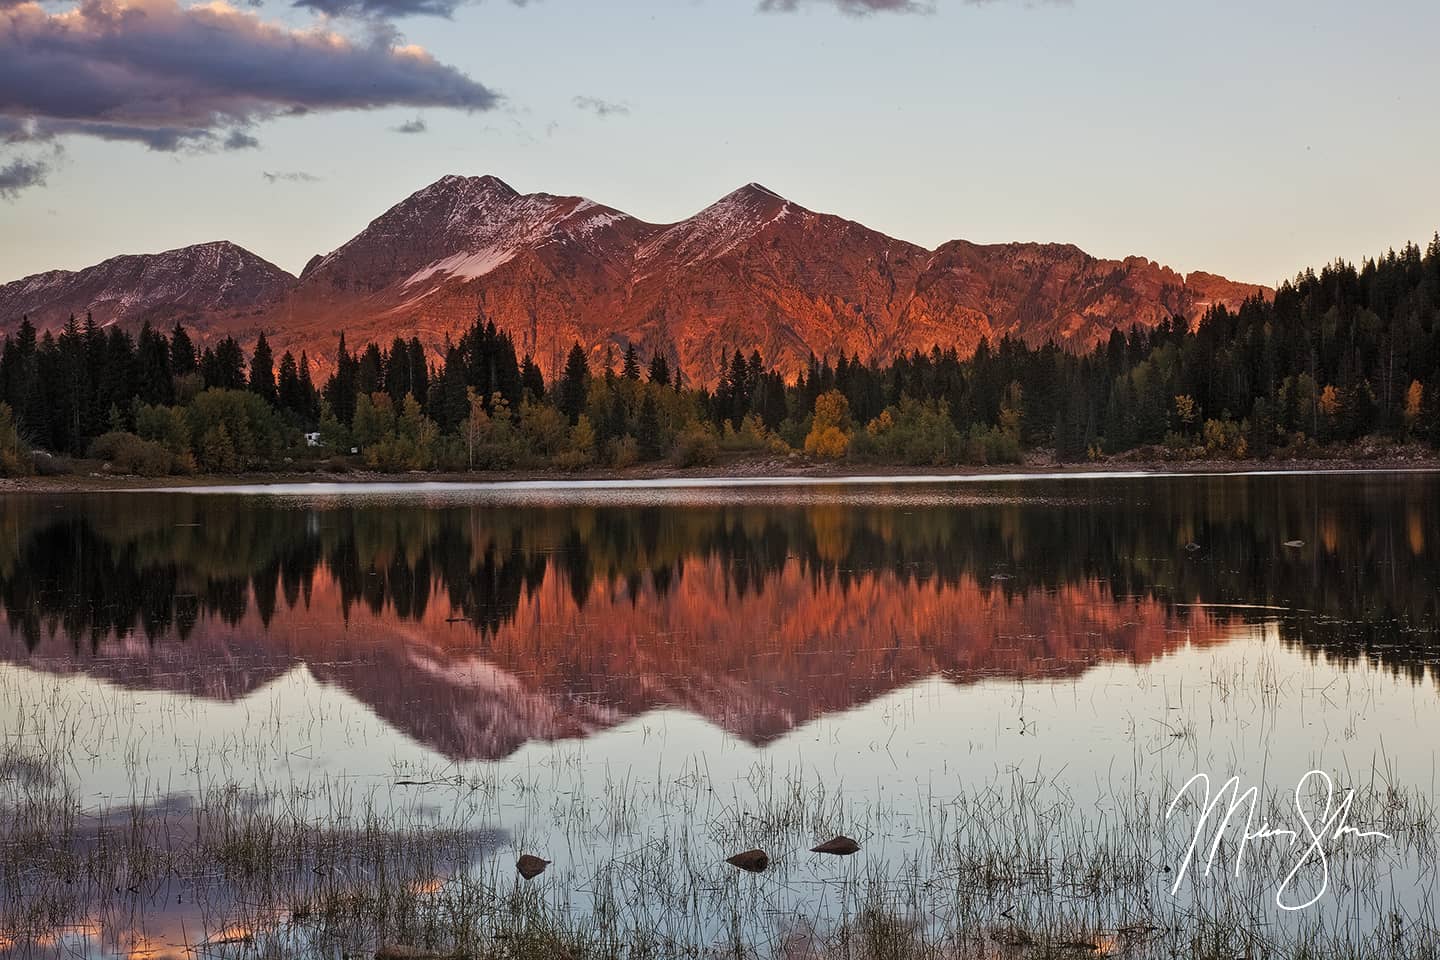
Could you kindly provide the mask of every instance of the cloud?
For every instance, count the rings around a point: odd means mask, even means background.
[[[798,11],[801,7],[826,2],[847,16],[863,17],[878,13],[923,14],[934,14],[941,0],[760,0],[758,10],[762,12],[790,13]],[[1026,6],[1067,6],[1073,0],[1026,0]],[[1004,0],[954,0],[959,4],[970,6],[986,6]]]
[[[437,16],[450,19],[459,6],[465,4],[468,0],[292,0],[292,7],[305,8],[333,17],[345,17],[386,20],[411,16]],[[513,6],[524,7],[537,0],[509,0]],[[8,0],[0,0],[1,5]]]
[[[416,15],[438,16],[450,18],[463,0],[294,0],[293,7],[306,8],[334,17],[341,16],[388,19]]]
[[[232,150],[254,149],[260,146],[259,140],[253,136],[241,130],[231,130],[224,141],[223,146],[225,150]]]
[[[572,103],[580,109],[589,111],[602,118],[614,115],[621,116],[629,115],[630,111],[629,107],[625,104],[607,101],[589,96],[575,96]]]
[[[300,183],[311,183],[321,181],[320,177],[303,171],[281,172],[272,172],[266,171],[261,174],[269,183],[273,184],[281,182]]]
[[[177,0],[80,0],[79,6],[51,13],[34,1],[0,7],[0,137],[11,142],[81,136],[137,142],[155,150],[250,148],[258,143],[244,128],[277,116],[402,106],[486,110],[497,107],[500,96],[454,67],[438,62],[425,49],[405,44],[389,24],[373,23],[366,39],[356,40],[325,28],[293,29],[219,0],[183,8]]]
[[[423,117],[418,117],[390,128],[394,132],[404,134],[419,134],[427,132],[427,125]]]
[[[44,185],[50,169],[49,164],[42,161],[20,158],[12,161],[0,168],[0,198],[14,200],[23,190]]]
[[[844,14],[859,17],[881,12],[913,14],[928,14],[936,12],[935,0],[760,0],[758,9],[762,12],[795,12],[804,4],[816,2],[828,2]],[[963,0],[971,4],[982,3],[986,0]]]

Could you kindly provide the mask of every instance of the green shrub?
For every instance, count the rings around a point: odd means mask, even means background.
[[[994,427],[986,427],[975,423],[966,436],[965,457],[967,463],[978,465],[1017,463],[1022,461],[1022,453],[1018,437],[1013,432]]]
[[[175,462],[175,456],[158,442],[144,439],[134,434],[121,431],[113,431],[101,435],[92,442],[89,453],[92,458],[104,460],[117,472],[150,477],[167,475],[172,472]]]
[[[697,422],[690,422],[676,436],[671,460],[678,467],[706,466],[712,464],[718,456],[718,443],[713,431],[704,425]]]
[[[184,412],[190,431],[191,449],[198,452],[200,463],[209,471],[229,471],[242,468],[255,461],[272,459],[282,447],[284,428],[279,416],[258,394],[244,390],[228,390],[211,388],[201,392]],[[212,466],[216,463],[228,463],[233,465],[224,468]]]
[[[941,465],[957,463],[960,458],[964,443],[950,416],[948,407],[943,400],[923,402],[904,397],[898,405],[888,408],[854,436],[853,448],[856,455],[863,458],[914,465]]]
[[[9,476],[29,475],[33,472],[34,466],[28,446],[20,435],[11,408],[6,404],[0,403],[0,475]]]
[[[581,414],[570,431],[569,444],[554,457],[553,464],[559,469],[571,471],[580,470],[594,463],[596,451],[596,440],[594,428],[588,416]]]
[[[526,450],[543,461],[550,461],[564,449],[569,436],[570,428],[565,416],[552,405],[525,402],[521,404],[519,420],[520,430]]]
[[[32,453],[34,473],[40,476],[58,476],[69,475],[74,472],[74,465],[68,457],[54,455],[47,452]]]
[[[728,421],[724,423],[719,441],[720,450],[736,452],[759,452],[772,450],[774,436],[765,426],[760,416],[756,414],[751,414],[743,419],[738,430]]]
[[[627,434],[615,441],[612,447],[611,460],[614,467],[622,469],[631,466],[640,461],[640,447],[638,441],[633,437]]]

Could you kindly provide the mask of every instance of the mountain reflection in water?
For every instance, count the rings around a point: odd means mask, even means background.
[[[1073,676],[1102,661],[1148,662],[1184,645],[1222,642],[1249,624],[1275,621],[1282,641],[1334,657],[1375,659],[1420,679],[1434,676],[1438,500],[1433,475],[1412,475],[1179,478],[1000,483],[966,491],[880,489],[828,503],[813,495],[706,503],[508,505],[473,503],[135,494],[6,497],[0,501],[0,598],[5,606],[0,658],[45,671],[86,674],[120,685],[222,699],[240,698],[302,664],[322,682],[344,689],[391,725],[453,759],[503,758],[532,740],[581,737],[658,707],[688,710],[757,745],[812,719],[851,708],[930,675],[955,682]]]

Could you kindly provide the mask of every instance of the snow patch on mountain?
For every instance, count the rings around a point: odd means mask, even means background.
[[[667,228],[637,251],[636,260],[665,259],[687,266],[720,257],[745,243],[772,225],[787,218],[809,212],[758,183],[751,183],[731,193],[694,216]]]
[[[480,191],[481,200],[474,201],[476,187],[468,182],[454,185],[466,196],[459,202],[451,202],[442,227],[431,231],[441,251],[452,250],[408,275],[401,284],[407,288],[439,276],[471,281],[485,276],[523,252],[556,243],[576,242],[588,246],[601,240],[596,235],[608,228],[633,220],[626,215],[588,200],[540,194],[522,195],[486,187]]]
[[[482,277],[512,259],[518,251],[515,247],[499,249],[489,248],[474,252],[461,252],[439,260],[416,272],[404,281],[404,286],[409,287],[440,274],[453,278],[476,279]]]

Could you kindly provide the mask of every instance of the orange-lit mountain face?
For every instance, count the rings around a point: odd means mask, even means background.
[[[1148,663],[1190,644],[1220,643],[1247,628],[1229,616],[1199,610],[1183,616],[1156,599],[1116,599],[1104,583],[1088,582],[1014,594],[967,577],[955,584],[923,583],[877,571],[847,582],[818,582],[794,560],[743,597],[728,589],[727,564],[711,559],[686,565],[661,593],[650,579],[595,588],[581,606],[568,575],[552,567],[492,636],[478,632],[437,588],[418,619],[356,605],[342,618],[341,590],[325,570],[317,571],[307,602],[281,603],[264,619],[252,602],[236,623],[204,615],[189,637],[106,636],[97,650],[87,650],[60,631],[29,650],[13,626],[0,626],[0,660],[63,674],[80,673],[139,690],[163,690],[222,700],[244,697],[301,664],[319,681],[345,691],[393,727],[452,759],[501,759],[530,742],[586,737],[655,709],[678,709],[694,714],[752,744],[768,743],[807,722],[861,705],[933,675],[961,685],[987,679],[1051,679],[1077,676],[1104,662]]]
[[[683,221],[654,225],[583,198],[519,193],[497,178],[447,176],[389,209],[343,246],[310,262],[297,279],[248,254],[217,270],[195,270],[189,284],[145,284],[147,274],[202,248],[125,259],[134,269],[54,272],[0,286],[0,321],[9,330],[26,314],[41,328],[54,328],[90,308],[100,322],[188,321],[208,339],[230,333],[247,343],[263,330],[278,350],[305,351],[324,368],[343,329],[352,345],[416,336],[435,350],[481,315],[512,333],[521,352],[531,353],[549,375],[574,341],[587,346],[596,361],[635,343],[643,356],[663,350],[693,383],[713,383],[727,350],[758,351],[789,376],[801,371],[811,355],[886,360],[901,352],[955,346],[967,355],[983,337],[1016,336],[1036,344],[1052,338],[1073,350],[1092,346],[1116,330],[1181,316],[1194,323],[1213,303],[1232,307],[1269,289],[1196,272],[1187,277],[1142,258],[1099,260],[1070,245],[946,243],[932,252],[833,215],[812,212],[753,182]]]

